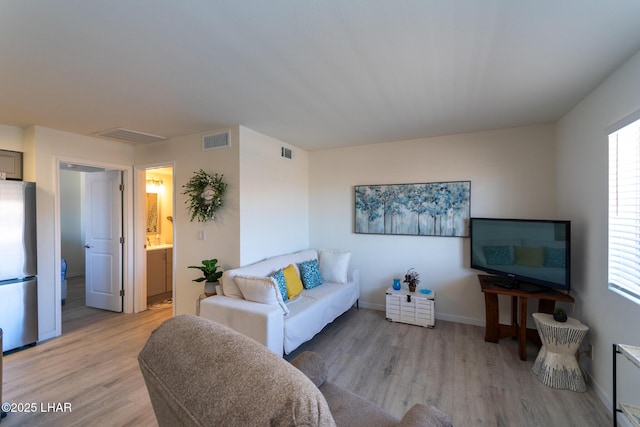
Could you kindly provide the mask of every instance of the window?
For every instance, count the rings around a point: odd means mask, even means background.
[[[640,120],[637,113],[633,119],[625,121],[624,125],[616,127],[609,135],[609,205],[608,228],[608,283],[610,289],[640,304]]]

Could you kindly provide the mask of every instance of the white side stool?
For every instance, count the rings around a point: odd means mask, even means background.
[[[589,328],[574,318],[568,318],[566,322],[558,322],[553,319],[553,314],[534,313],[533,316],[542,342],[542,346],[532,369],[539,380],[549,387],[560,389],[568,389],[579,392],[587,391],[585,380],[576,358],[576,353]]]

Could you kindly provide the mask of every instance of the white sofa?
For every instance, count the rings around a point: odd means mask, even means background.
[[[288,354],[305,342],[312,338],[326,326],[358,302],[360,291],[358,270],[348,269],[350,254],[330,251],[307,250],[290,254],[277,256],[246,266],[228,270],[224,272],[217,287],[217,294],[200,301],[199,315],[227,326],[261,343],[278,355]],[[304,289],[301,294],[290,300],[283,302],[290,313],[286,314],[278,304],[269,304],[246,300],[234,278],[238,276],[265,277],[292,264],[299,270],[299,264],[314,259],[318,260],[323,283],[311,289]],[[336,279],[335,271],[345,279]],[[339,274],[343,268],[345,274]]]

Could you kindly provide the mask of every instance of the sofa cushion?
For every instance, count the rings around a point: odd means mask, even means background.
[[[265,277],[273,272],[282,269],[293,263],[297,270],[296,264],[305,261],[318,258],[318,254],[316,250],[305,250],[299,252],[288,254],[275,256],[246,266],[225,270],[221,279],[224,295],[233,298],[244,299],[233,277],[238,274],[244,275],[259,276]]]
[[[289,308],[284,302],[276,280],[272,277],[265,277],[236,275],[235,280],[239,287],[245,299],[251,301],[272,305],[280,306],[283,311],[284,315],[289,314]]]
[[[332,282],[324,282],[323,285],[304,292],[305,297],[319,300],[324,302],[326,311],[325,316],[325,322],[330,322],[349,309],[359,298],[359,287],[351,283],[345,285]]]
[[[303,285],[300,278],[298,273],[293,264],[289,264],[283,271],[286,283],[288,298],[291,299],[297,296],[301,293],[303,289]]]
[[[323,288],[325,285],[304,292],[296,298],[287,302],[290,312],[284,322],[284,341],[283,345],[285,354],[288,354],[302,344],[312,338],[324,328],[331,320],[327,319],[327,311],[328,301],[308,297],[308,293],[314,290]]]
[[[343,252],[330,250],[321,250],[319,254],[319,267],[322,278],[324,281],[345,284],[347,283],[347,276],[351,255],[350,251]]]
[[[288,300],[288,295],[286,286],[286,282],[282,268],[277,271],[269,275],[269,276],[274,278],[276,281],[278,285],[278,287],[285,302]]]
[[[322,284],[323,282],[320,272],[318,262],[316,259],[311,260],[300,263],[300,274],[303,285],[305,289],[311,289]]]

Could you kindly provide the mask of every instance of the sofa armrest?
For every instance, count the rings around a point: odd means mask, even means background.
[[[318,387],[319,387],[326,381],[328,372],[324,359],[315,352],[305,351],[290,361],[291,364],[303,373]]]
[[[405,414],[400,423],[399,426],[408,427],[428,426],[433,427],[452,427],[452,422],[448,415],[445,414],[433,406],[421,404],[414,404]]]
[[[200,303],[200,316],[227,326],[255,340],[264,345],[279,356],[283,356],[284,330],[284,315],[281,307],[218,295],[203,299]]]

